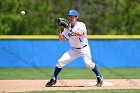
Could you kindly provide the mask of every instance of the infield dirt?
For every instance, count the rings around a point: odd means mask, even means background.
[[[59,90],[86,90],[91,89],[89,90],[96,89],[140,89],[140,79],[106,79],[105,78],[104,83],[102,87],[96,87],[94,83],[96,82],[96,80],[86,79],[69,79],[71,80],[67,79],[60,79],[58,80],[56,85],[52,87],[45,87],[45,84],[49,81],[47,80],[0,80],[0,93],[14,92],[18,92],[35,91],[42,91],[46,90],[44,91]]]

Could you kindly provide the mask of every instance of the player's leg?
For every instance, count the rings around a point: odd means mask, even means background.
[[[80,55],[76,53],[76,52],[71,49],[71,50],[68,51],[64,53],[62,57],[59,59],[56,65],[56,69],[55,69],[53,77],[56,78],[57,78],[57,76],[63,67],[70,62],[75,59],[79,57]]]
[[[95,74],[97,78],[97,82],[96,86],[102,86],[103,82],[102,80],[102,76],[98,70],[97,66],[96,65],[92,60],[90,50],[88,47],[84,49],[82,49],[81,53],[82,51],[82,56],[84,61],[88,68],[92,70]]]
[[[82,57],[84,58],[83,59],[88,68],[90,69],[95,73],[96,77],[100,77],[101,75],[99,72],[97,67],[95,63],[93,63],[91,57],[90,57],[86,55]]]
[[[91,69],[95,74],[97,78],[97,82],[96,86],[100,87],[100,85],[101,87],[103,83],[102,79],[103,77],[98,70],[97,66],[95,66],[97,65],[90,60],[92,59],[86,56],[83,56],[84,61],[89,69]]]
[[[46,82],[48,83],[44,86],[48,87],[56,84],[57,82],[57,76],[61,70],[63,68],[59,68],[56,66],[55,68],[53,77],[51,78],[49,82]]]
[[[51,86],[55,84],[56,84],[57,77],[58,75],[61,71],[64,66],[73,60],[79,57],[80,55],[75,52],[76,51],[70,50],[66,52],[63,54],[63,55],[58,61],[56,65],[52,79],[45,85],[47,86]]]

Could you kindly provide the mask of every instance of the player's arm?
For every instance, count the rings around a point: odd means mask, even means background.
[[[72,30],[70,31],[79,36],[85,35],[84,34],[84,32],[82,31],[70,29]]]
[[[59,29],[57,29],[56,32],[59,37],[60,42],[61,41],[64,41],[65,39],[62,35],[61,30]]]
[[[80,36],[84,35],[84,32],[79,30],[74,30],[71,28],[66,28],[71,32],[72,32],[77,35]]]

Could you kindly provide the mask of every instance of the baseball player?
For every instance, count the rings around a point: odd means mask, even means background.
[[[83,22],[79,22],[78,20],[79,16],[78,18],[78,12],[75,10],[73,9],[68,12],[68,16],[69,26],[64,28],[64,30],[61,34],[61,30],[59,29],[56,30],[57,34],[58,34],[59,38],[60,41],[64,41],[64,40],[68,39],[71,47],[71,49],[64,53],[60,59],[58,61],[55,68],[54,73],[52,77],[48,83],[47,82],[46,87],[50,86],[55,85],[57,81],[57,77],[60,72],[65,65],[77,58],[81,56],[82,56],[83,59],[87,67],[92,70],[95,74],[97,78],[97,82],[96,86],[98,87],[102,86],[103,82],[102,80],[102,76],[99,72],[96,65],[93,62],[91,58],[90,48],[88,43],[87,36],[87,30],[85,24]]]

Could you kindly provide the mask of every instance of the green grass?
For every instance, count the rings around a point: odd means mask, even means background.
[[[69,90],[61,91],[39,91],[25,92],[21,92],[24,93],[140,93],[140,89],[105,89],[103,90],[71,90],[67,91]]]
[[[52,77],[53,71],[54,69],[52,68],[0,68],[0,80],[9,79],[50,79],[51,75]],[[104,77],[104,79],[140,79],[140,68],[100,68],[99,70],[102,74]],[[58,78],[65,79],[94,79],[95,77],[95,76],[92,71],[86,68],[63,68]]]

